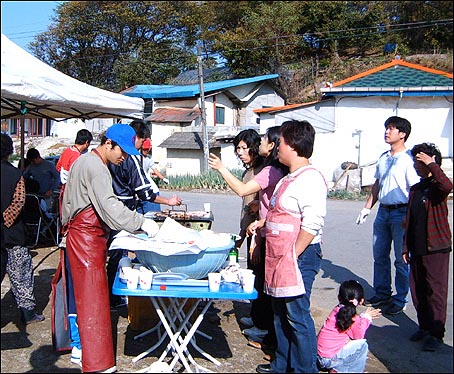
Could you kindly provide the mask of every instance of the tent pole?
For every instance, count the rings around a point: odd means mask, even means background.
[[[21,155],[20,161],[21,169],[22,171],[25,167],[24,161],[25,157],[24,155],[25,149],[25,115],[27,110],[26,107],[26,102],[22,100],[21,104],[21,108],[20,129],[20,134],[21,138],[20,143],[20,157]]]

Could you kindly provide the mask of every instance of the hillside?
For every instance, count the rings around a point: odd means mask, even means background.
[[[293,69],[291,67],[285,68],[280,72],[279,84],[288,104],[307,102],[318,99],[321,95],[320,88],[325,87],[326,82],[336,82],[376,67],[391,61],[393,57],[392,55],[383,55],[383,53],[372,52],[366,56],[362,57],[356,56],[353,52],[343,57],[335,56],[329,61],[319,61],[316,57],[300,64],[301,68]],[[453,72],[453,61],[452,54],[418,54],[409,56],[401,56],[401,58],[408,62],[421,65],[426,67],[451,73]]]

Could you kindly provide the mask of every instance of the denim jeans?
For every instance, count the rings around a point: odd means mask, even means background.
[[[306,249],[298,258],[297,264],[302,276],[306,292],[305,294],[293,297],[286,297],[280,298],[272,297],[272,304],[274,315],[274,322],[277,341],[276,358],[271,364],[272,370],[277,373],[285,373],[293,370],[296,373],[314,373],[318,372],[316,363],[317,357],[317,342],[315,325],[310,312],[310,297],[313,283],[316,275],[320,271],[322,254],[320,244],[308,245]]]
[[[319,366],[323,369],[334,369],[340,373],[360,373],[364,372],[368,351],[368,344],[366,339],[358,339],[349,341],[333,358],[327,358],[319,356],[318,357]]]
[[[150,211],[156,212],[160,212],[161,210],[161,205],[157,203],[146,201],[139,201],[138,205],[137,206],[136,211],[142,214],[144,214]],[[155,194],[159,196],[159,192],[158,192]]]
[[[390,298],[392,294],[391,267],[391,259],[390,255],[391,247],[391,243],[393,243],[395,259],[395,288],[396,294],[393,296],[395,305],[402,307],[408,302],[407,297],[409,289],[409,265],[404,263],[402,256],[402,248],[404,232],[403,224],[406,214],[407,207],[403,207],[398,209],[388,209],[379,207],[373,227],[373,247],[374,267],[373,286],[377,297],[384,299]]]

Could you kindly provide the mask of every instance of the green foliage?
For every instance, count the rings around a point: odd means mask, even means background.
[[[451,2],[444,1],[206,1],[66,1],[57,6],[56,15],[48,30],[38,35],[30,47],[36,56],[61,71],[81,81],[117,92],[135,84],[165,84],[180,73],[196,67],[196,45],[202,44],[205,67],[211,66],[217,61],[223,61],[239,78],[278,72],[283,77],[291,75],[289,67],[302,69],[300,84],[285,86],[285,79],[278,80],[281,90],[287,94],[315,86],[318,76],[349,58],[372,57],[376,67],[380,57],[389,61],[391,56],[384,56],[383,50],[385,43],[394,43],[402,57],[412,53],[446,53],[452,50],[453,30],[452,26],[453,10]],[[338,81],[347,77],[343,73],[357,68],[356,59],[350,68],[336,73]]]
[[[368,196],[368,193],[358,192],[350,192],[346,190],[337,190],[335,191],[329,191],[328,196],[328,198],[340,200],[366,200]]]
[[[10,155],[8,160],[10,160],[8,161],[12,163],[19,160],[20,160],[21,157],[20,154],[15,153],[15,154]]]
[[[30,47],[37,57],[69,75],[92,85],[117,92],[132,84],[161,84],[172,78],[182,70],[193,67],[196,60],[194,49],[196,39],[190,37],[192,33],[185,24],[188,18],[185,14],[191,14],[197,6],[196,2],[162,1],[70,1],[61,3],[56,12],[55,21],[46,32],[39,35]]]
[[[167,189],[190,190],[199,189],[217,191],[226,191],[230,189],[220,174],[215,170],[211,169],[199,175],[192,175],[188,174],[183,176],[168,177],[171,185],[165,185],[162,183],[157,184],[160,188]],[[234,169],[229,171],[241,181],[241,176],[243,171],[239,169]]]
[[[231,190],[219,173],[215,170],[211,169],[198,176],[188,174],[183,176],[169,177],[170,185],[164,184],[161,180],[157,180],[156,182],[159,188],[163,190],[178,190],[182,191],[201,190],[209,190],[213,192],[226,192]],[[365,192],[351,192],[344,190],[337,190],[328,192],[328,198],[340,200],[366,200],[369,194]],[[233,169],[229,171],[241,180],[243,171],[242,169]]]

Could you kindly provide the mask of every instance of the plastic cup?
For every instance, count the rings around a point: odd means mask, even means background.
[[[204,211],[207,213],[211,212],[211,204],[209,203],[204,203]]]
[[[126,278],[126,271],[132,269],[131,260],[127,257],[123,257],[119,262],[120,271],[119,278],[125,280]]]
[[[139,281],[141,289],[146,290],[150,290],[152,285],[153,276],[153,272],[151,272],[151,271],[147,269],[145,270],[138,271],[140,272]]]
[[[218,292],[220,287],[221,279],[221,274],[219,273],[209,273],[208,275],[209,287],[210,291],[214,292]]]
[[[129,289],[137,289],[139,281],[139,279],[140,271],[137,269],[132,269],[131,267],[131,269],[125,272],[127,287]],[[129,268],[125,268],[123,269],[127,269]]]
[[[240,281],[241,285],[243,285],[243,278],[253,274],[253,270],[249,269],[239,269]]]
[[[243,282],[242,287],[243,285],[243,291],[246,293],[252,293],[254,290],[255,275],[253,274],[246,274],[243,278]]]

